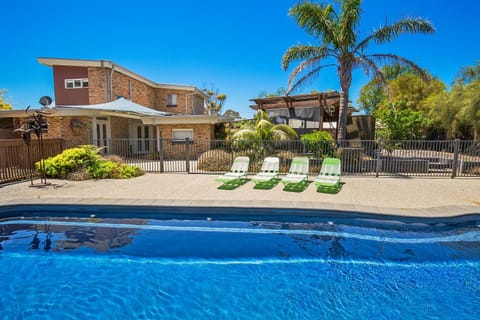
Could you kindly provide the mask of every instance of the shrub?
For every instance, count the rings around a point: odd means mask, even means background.
[[[198,158],[197,167],[199,170],[210,171],[226,171],[230,170],[232,163],[233,155],[222,150],[215,149],[217,150],[210,150],[205,152]]]
[[[87,172],[91,174],[93,178],[98,179],[102,179],[113,178],[114,174],[114,170],[115,172],[120,164],[115,163],[111,161],[103,160],[99,160],[87,169]]]
[[[44,160],[44,165],[45,173],[48,177],[55,178],[65,178],[70,173],[89,167],[99,159],[98,150],[95,146],[88,145],[78,147],[65,150],[61,153],[53,157],[50,157]],[[36,170],[40,171],[40,162],[35,163]]]
[[[305,144],[306,152],[314,155],[315,157],[320,158],[333,156],[335,148],[334,140],[332,136],[328,132],[324,131],[313,131],[313,132],[306,134],[301,135],[300,140]]]
[[[52,178],[63,178],[73,180],[85,180],[93,178],[97,179],[114,178],[130,178],[145,174],[142,169],[124,164],[122,158],[114,154],[103,159],[98,153],[99,149],[92,145],[86,145],[66,150],[56,156],[47,158],[44,162],[44,168],[46,176]],[[40,171],[40,161],[35,164],[37,170]]]

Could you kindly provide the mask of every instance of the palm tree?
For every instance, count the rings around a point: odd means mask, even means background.
[[[253,120],[242,126],[232,137],[234,141],[233,147],[239,152],[247,152],[253,162],[264,158],[275,150],[275,141],[289,140],[297,137],[297,134],[294,129],[284,124],[280,124],[274,125],[270,120],[267,114],[263,111],[259,110]]]
[[[255,116],[253,122],[248,123],[233,135],[233,140],[265,141],[286,140],[296,138],[297,134],[294,129],[284,124],[279,124],[275,125],[271,123],[269,118],[266,112],[259,110]]]
[[[340,10],[338,14],[331,4],[319,4],[308,2],[303,2],[290,9],[289,14],[308,34],[319,40],[319,45],[305,45],[301,44],[290,47],[285,53],[282,59],[282,67],[286,72],[293,62],[300,61],[299,65],[290,73],[287,95],[292,91],[317,76],[323,68],[331,66],[337,67],[341,90],[339,114],[339,122],[337,140],[340,141],[346,139],[346,125],[349,97],[349,91],[352,79],[352,70],[359,68],[363,68],[367,74],[372,74],[374,79],[386,84],[386,78],[379,66],[379,62],[397,63],[411,67],[426,78],[425,73],[414,62],[393,54],[369,54],[365,52],[370,45],[376,45],[390,42],[401,34],[410,33],[433,33],[435,30],[432,24],[427,20],[419,18],[405,18],[395,23],[378,28],[362,40],[357,39],[361,13],[361,0],[340,0]],[[298,76],[301,77],[294,83]]]

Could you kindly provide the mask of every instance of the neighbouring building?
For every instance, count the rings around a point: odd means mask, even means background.
[[[49,129],[44,138],[61,138],[67,140],[85,141],[109,148],[115,148],[111,144],[122,140],[128,141],[130,153],[148,153],[154,149],[155,140],[159,138],[183,141],[187,138],[193,141],[214,139],[214,125],[232,120],[231,118],[213,115],[205,115],[206,94],[194,86],[158,83],[133,72],[111,61],[50,58],[38,58],[38,62],[52,68],[53,76],[55,107],[43,111],[47,113]],[[0,139],[19,138],[13,131],[21,125],[26,116],[25,110],[0,110]]]
[[[286,96],[277,96],[273,97],[250,99],[256,104],[249,106],[255,110],[262,110],[266,112],[273,123],[278,124],[287,124],[294,129],[299,135],[317,130],[328,131],[333,137],[337,136],[338,121],[339,117],[340,94],[336,91],[327,91],[325,92]],[[370,116],[352,116],[352,112],[357,111],[350,106],[347,117],[347,139],[355,139],[374,140],[374,119]]]

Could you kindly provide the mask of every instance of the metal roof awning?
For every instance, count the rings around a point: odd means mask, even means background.
[[[163,112],[148,108],[141,105],[133,102],[124,98],[119,98],[117,100],[105,103],[88,105],[82,105],[66,106],[56,107],[60,110],[65,109],[63,110],[74,109],[91,110],[104,111],[126,113],[133,114],[139,116],[169,116],[173,114],[171,113]]]

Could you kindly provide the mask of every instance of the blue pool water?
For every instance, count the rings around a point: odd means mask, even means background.
[[[309,319],[480,319],[480,218],[474,216],[452,221],[403,219],[379,221],[371,218],[328,217],[296,212],[294,217],[285,212],[275,215],[211,215],[207,213],[192,215],[155,215],[160,219],[115,219],[99,214],[92,219],[85,210],[69,210],[67,219],[58,212],[8,212],[9,217],[0,220],[0,318],[15,319]]]

